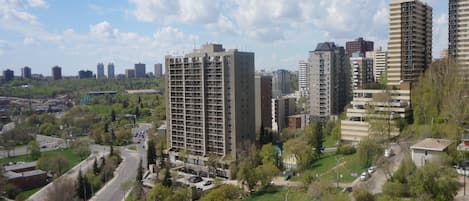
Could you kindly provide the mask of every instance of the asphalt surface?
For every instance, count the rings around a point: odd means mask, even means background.
[[[96,193],[94,197],[89,200],[92,201],[120,201],[124,199],[126,192],[130,189],[130,185],[127,186],[123,185],[127,182],[135,180],[137,173],[139,158],[137,152],[129,150],[125,148],[121,148],[121,155],[123,159],[122,163],[120,165],[116,171],[113,179],[106,184],[101,190]]]
[[[40,149],[41,153],[42,152],[54,150],[61,148],[66,148],[67,146],[64,140],[60,138],[56,138],[48,136],[40,135],[36,135],[36,141],[38,142]],[[29,153],[27,149],[27,146],[19,146],[14,148],[14,149],[10,151],[10,157],[24,155],[30,154]],[[8,156],[8,155],[7,151],[1,150],[0,151],[0,158],[4,158]]]

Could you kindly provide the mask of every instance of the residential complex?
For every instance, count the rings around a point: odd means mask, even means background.
[[[157,78],[162,78],[163,76],[163,71],[162,64],[158,63],[159,64],[155,64],[154,67],[154,76]]]
[[[98,63],[97,66],[97,71],[96,78],[99,79],[105,78],[104,65],[103,63]]]
[[[343,110],[350,99],[350,73],[351,73],[349,61],[345,54],[345,51],[343,47],[336,46],[334,42],[327,42],[323,43],[319,43],[314,51],[310,51],[308,60],[310,67],[310,95],[309,99],[310,113],[313,121],[324,121],[328,119],[332,116],[338,116]]]
[[[378,82],[382,80],[383,76],[386,76],[388,57],[388,52],[384,50],[381,47],[376,50],[366,52],[366,58],[371,58],[373,61],[373,76],[375,80],[375,82]]]
[[[469,46],[469,27],[468,29],[469,18],[467,17],[469,14],[469,0],[449,0],[449,15],[448,13],[449,21],[448,23],[449,27],[449,33],[448,54],[459,67],[461,71],[465,74],[469,74],[469,48],[466,47]]]
[[[53,80],[61,80],[62,78],[62,68],[58,66],[54,66],[53,68],[52,66],[52,76]]]
[[[300,96],[305,97],[309,97],[310,78],[310,67],[308,62],[306,61],[300,61],[298,65],[298,70],[299,68],[298,75],[298,89],[300,93]]]
[[[363,54],[359,52],[355,52],[350,59],[352,80],[351,79],[352,84],[352,88],[353,90],[358,89],[363,89],[365,86],[374,82],[373,67],[373,59],[371,58],[366,58]]]
[[[14,71],[10,70],[11,69],[7,69],[3,71],[3,79],[5,82],[9,82],[9,81],[13,80],[14,76]]]
[[[273,98],[272,101],[272,105],[271,103],[272,111],[272,131],[274,134],[274,140],[279,139],[279,135],[282,131],[283,129],[287,128],[289,124],[288,119],[289,116],[296,114],[296,99],[295,97],[283,96],[285,97]]]
[[[418,0],[394,0],[390,3],[389,10],[389,21],[388,62],[388,71],[387,69],[388,84],[394,87],[399,87],[401,82],[415,82],[432,61],[432,9],[429,5]]]
[[[135,74],[135,70],[133,69],[126,69],[125,72],[125,77],[128,78],[135,78],[136,77]]]
[[[115,77],[115,68],[114,63],[109,63],[107,66],[108,79],[114,79]]]
[[[367,51],[373,51],[374,49],[374,42],[372,41],[366,41],[361,37],[353,41],[347,41],[346,44],[346,53],[348,57],[351,57],[353,53],[358,52],[364,55]]]
[[[272,128],[272,110],[271,106],[272,94],[272,75],[256,74],[255,77],[255,111],[256,119],[255,117],[256,125],[256,134],[259,134],[263,128]]]
[[[244,152],[255,140],[255,107],[254,53],[248,52],[241,52],[236,49],[226,50],[219,44],[205,44],[201,48],[183,56],[166,56],[165,61],[167,80],[166,88],[167,97],[167,122],[168,146],[170,154],[170,161],[174,163],[179,159],[179,152],[187,149],[189,167],[206,169],[205,164],[209,155],[214,154],[230,161],[236,160],[239,153]],[[227,177],[231,176],[225,164],[225,170],[216,174]]]
[[[273,72],[272,83],[272,95],[275,99],[275,97],[280,97],[291,93],[290,86],[291,76],[292,76],[290,72],[286,70],[282,69],[281,69]]]
[[[146,76],[146,65],[141,63],[137,63],[139,64],[135,64],[134,68],[135,78],[145,78]]]
[[[95,77],[93,76],[93,72],[89,70],[80,70],[78,74],[79,79],[87,79]]]
[[[22,68],[21,69],[21,77],[24,79],[31,79],[32,77],[31,68],[27,66],[26,66]]]

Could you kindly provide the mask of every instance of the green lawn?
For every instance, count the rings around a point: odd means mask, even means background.
[[[111,115],[113,107],[115,106],[111,105],[88,105],[89,109],[94,112],[105,115]]]
[[[23,201],[25,200],[38,191],[43,187],[37,187],[39,188],[35,188],[27,191],[24,191],[17,195],[15,199],[17,201]]]
[[[62,150],[55,150],[44,152],[41,153],[41,156],[44,156],[54,154],[58,154],[56,153],[63,154],[68,160],[69,158],[70,165],[69,169],[70,168],[82,161],[82,160],[77,154],[73,153],[71,149],[66,149]],[[20,162],[18,161],[27,162],[35,161],[30,157],[29,153],[28,155],[25,155],[7,158],[0,159],[0,164],[11,162]]]
[[[337,155],[334,151],[330,153],[323,154],[320,160],[316,161],[313,165],[313,171],[318,174],[323,176],[321,178],[326,178],[336,182],[337,174],[336,170],[332,170],[336,165],[345,162],[345,165],[339,168],[339,174],[343,175],[343,178],[340,179],[341,182],[352,182],[357,178],[350,175],[354,172],[359,175],[363,169],[359,166],[358,154],[348,155],[340,155],[342,154]],[[339,162],[336,160],[339,159]]]
[[[247,198],[242,201],[284,201],[286,197],[287,193],[287,189],[282,187],[270,187],[267,189],[262,191],[256,192],[254,194]],[[308,201],[310,200],[304,191],[302,191],[298,189],[290,188],[288,191],[288,200],[299,201]]]
[[[324,138],[323,146],[327,148],[330,147],[336,147],[337,145],[336,146],[337,140],[331,135],[329,135]]]

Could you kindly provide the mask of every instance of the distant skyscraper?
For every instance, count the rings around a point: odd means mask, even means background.
[[[271,115],[272,110],[271,106],[272,92],[272,76],[259,74],[255,76],[255,107],[256,113],[255,111],[256,117],[256,133],[259,133],[261,131],[262,127],[267,128],[272,128],[272,113]]]
[[[366,85],[374,82],[373,67],[373,59],[371,58],[366,58],[365,55],[364,55],[359,52],[355,52],[350,59],[352,80],[352,89],[363,89]]]
[[[359,52],[364,55],[368,51],[373,51],[374,49],[374,42],[372,41],[366,41],[361,37],[353,41],[347,41],[346,44],[346,52],[348,57],[351,57],[353,53],[358,52]]]
[[[158,64],[160,63],[154,65],[154,76],[157,78],[162,78],[163,75],[162,70],[162,64]]]
[[[32,77],[31,68],[27,66],[26,66],[22,68],[21,71],[21,77],[24,79],[31,79]]]
[[[273,98],[280,97],[285,95],[291,93],[290,86],[291,77],[291,73],[290,72],[286,70],[281,69],[273,72],[272,83],[272,94]]]
[[[466,16],[469,16],[469,0],[449,0],[449,41],[448,52],[449,58],[458,65],[463,74],[467,76],[469,73],[469,49],[467,48],[469,44],[469,28],[468,30],[469,18]]]
[[[87,79],[95,77],[93,76],[93,72],[89,70],[80,70],[79,73],[79,79]]]
[[[125,73],[126,78],[135,78],[136,76],[135,77],[136,74],[134,69],[127,69],[126,68]]]
[[[115,77],[115,68],[114,63],[109,63],[107,67],[108,73],[108,79],[114,79]]]
[[[139,64],[135,64],[135,68],[134,69],[135,73],[135,77],[138,78],[145,78],[146,76],[146,65],[141,63],[137,63]]]
[[[97,74],[96,78],[99,79],[105,78],[104,65],[103,63],[98,63],[97,66]]]
[[[61,67],[57,66],[54,66],[52,69],[52,76],[53,80],[61,80],[62,78],[62,71]]]
[[[386,76],[387,67],[388,57],[388,52],[384,50],[380,47],[380,48],[374,51],[372,51],[366,52],[366,57],[369,58],[373,59],[373,69],[375,82],[379,82],[381,79],[382,78],[386,78],[382,76]]]
[[[11,69],[7,69],[3,71],[3,77],[4,81],[9,82],[9,81],[13,80],[14,76],[14,71],[10,70]]]
[[[220,44],[207,44],[182,57],[178,56],[167,56],[165,60],[167,103],[167,127],[169,156],[171,163],[175,160],[181,150],[187,150],[188,156],[186,156],[189,166],[203,170],[207,167],[199,167],[207,164],[208,156],[213,154],[223,158],[230,158],[230,161],[236,161],[241,153],[245,152],[249,147],[255,143],[255,120],[254,53],[235,50],[225,50]],[[220,160],[223,164],[219,170],[224,170],[221,176],[230,177],[229,170],[227,163]]]
[[[350,99],[351,95],[350,72],[351,72],[348,57],[346,57],[344,48],[336,46],[333,42],[326,42],[324,43],[319,43],[315,51],[311,51],[309,55],[310,75],[310,99],[309,103],[310,107],[310,114],[313,118],[313,121],[323,121],[340,114]]]
[[[300,61],[298,67],[299,68],[298,75],[298,90],[300,91],[300,95],[303,97],[307,97],[309,96],[310,78],[310,67],[308,62],[306,61]]]
[[[415,82],[432,61],[432,9],[429,5],[418,0],[394,0],[390,3],[389,10],[389,24],[388,57],[387,81],[390,86],[398,87],[403,82]]]

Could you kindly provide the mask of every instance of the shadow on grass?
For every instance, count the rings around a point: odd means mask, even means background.
[[[282,187],[274,186],[270,186],[266,188],[256,192],[251,195],[250,198],[254,198],[263,196],[271,194],[275,194],[281,191],[282,189]]]

